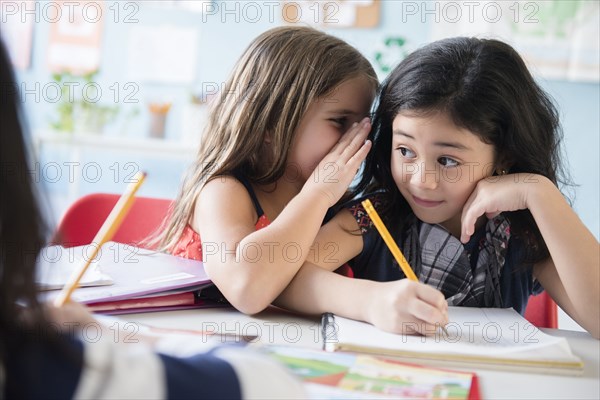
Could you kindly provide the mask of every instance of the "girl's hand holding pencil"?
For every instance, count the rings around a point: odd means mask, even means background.
[[[81,329],[91,324],[97,324],[98,322],[93,315],[85,305],[72,301],[71,301],[59,307],[57,307],[52,304],[45,304],[45,310],[46,314],[53,323],[65,334],[71,334],[72,328]]]
[[[372,290],[360,295],[365,297],[365,316],[364,320],[384,331],[401,334],[420,334],[429,336],[439,334],[439,329],[448,323],[448,308],[447,303],[442,293],[436,289],[428,285],[406,279],[396,281],[384,282],[369,282]]]
[[[373,206],[371,201],[367,199],[361,203],[391,252],[407,279],[394,282],[389,282],[392,295],[392,309],[396,311],[390,321],[385,306],[383,312],[388,320],[379,320],[377,310],[373,311],[377,322],[371,322],[381,329],[399,333],[406,333],[411,334],[418,333],[426,335],[435,334],[439,326],[447,336],[448,334],[445,327],[448,321],[448,306],[443,294],[439,291],[427,285],[421,284],[399,248]]]

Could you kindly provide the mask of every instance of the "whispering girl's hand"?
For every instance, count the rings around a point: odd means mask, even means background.
[[[519,210],[528,208],[528,198],[531,191],[539,189],[541,185],[540,184],[545,178],[539,175],[524,173],[519,173],[500,176],[494,176],[485,178],[478,182],[474,190],[464,205],[461,220],[461,242],[466,243],[474,232],[477,219],[481,216],[485,214],[487,218],[493,218],[502,212]]]
[[[369,119],[365,118],[360,122],[352,126],[341,138],[328,154],[321,161],[305,184],[302,190],[310,190],[315,192],[324,197],[330,207],[334,205],[342,196],[346,191],[357,173],[361,163],[362,163],[371,147],[371,141],[365,141],[371,128]]]

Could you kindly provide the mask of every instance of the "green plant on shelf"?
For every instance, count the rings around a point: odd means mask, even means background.
[[[51,122],[51,127],[57,131],[69,133],[78,132],[97,133],[101,133],[106,125],[114,121],[119,113],[119,105],[102,105],[97,97],[100,97],[95,79],[98,71],[94,71],[83,75],[75,75],[69,72],[64,72],[53,74],[53,79],[60,86],[61,94],[60,98],[57,104],[56,113],[57,119]]]

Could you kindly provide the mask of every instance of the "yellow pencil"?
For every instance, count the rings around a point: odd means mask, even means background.
[[[80,268],[72,273],[68,281],[53,302],[56,307],[60,307],[69,301],[72,293],[77,287],[85,272],[93,259],[95,259],[102,245],[111,240],[118,229],[133,203],[135,194],[145,179],[146,175],[144,172],[138,172],[134,178],[134,180],[119,199],[96,235],[92,242],[94,244],[92,254],[88,257]]]
[[[389,249],[405,275],[409,280],[418,281],[418,279],[402,253],[395,242],[392,238],[391,235],[373,206],[369,199],[367,199],[362,202],[363,206]]]
[[[403,272],[408,279],[412,281],[418,282],[418,279],[412,269],[394,240],[369,199],[367,199],[361,202],[363,206],[375,226]],[[447,336],[449,334],[443,325],[442,329]]]

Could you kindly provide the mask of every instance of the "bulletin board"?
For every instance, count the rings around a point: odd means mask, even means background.
[[[380,16],[381,0],[330,0],[322,1],[282,1],[282,16],[284,21],[289,24],[307,24],[320,27],[333,28],[371,28],[375,27],[379,24]]]
[[[102,2],[84,0],[77,2],[69,2],[74,11],[70,13],[61,11],[56,13],[57,18],[50,23],[50,28],[47,51],[47,64],[50,71],[59,73],[64,71],[68,71],[74,74],[84,74],[93,72],[98,70],[100,66],[102,36],[104,20],[103,15],[107,14]],[[55,1],[51,4],[59,10],[67,10],[67,1]]]
[[[535,74],[548,79],[580,81],[596,83],[600,81],[600,47],[598,38],[600,37],[600,1],[578,1],[544,2],[488,2],[474,9],[473,17],[467,18],[463,12],[463,17],[452,21],[443,17],[439,22],[432,24],[430,40],[439,40],[447,37],[470,36],[500,38],[515,48]],[[491,20],[492,9],[497,18]],[[485,12],[489,9],[489,15]]]

